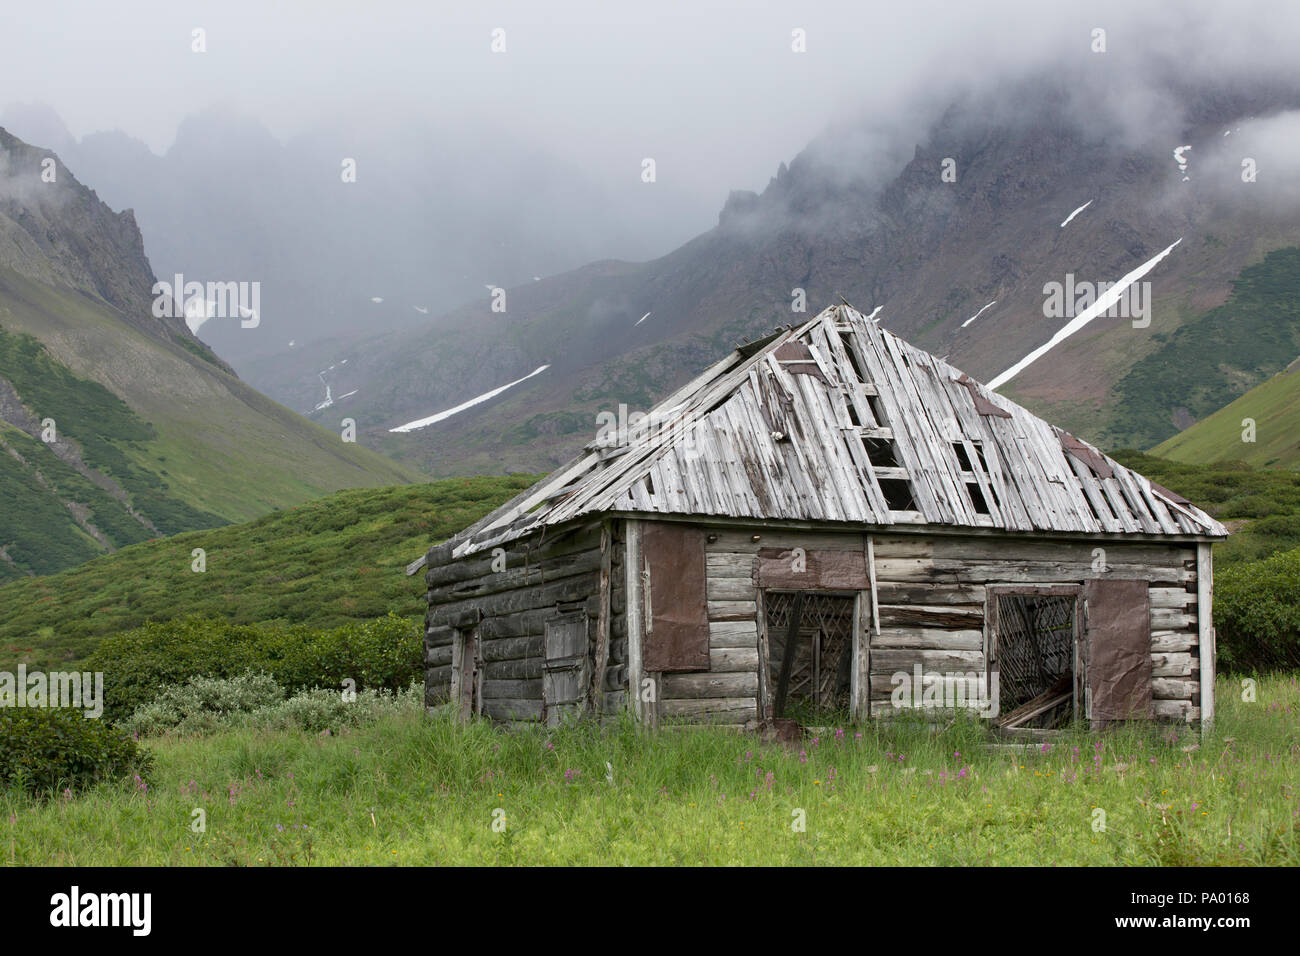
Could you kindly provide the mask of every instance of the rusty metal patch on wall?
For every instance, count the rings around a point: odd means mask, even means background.
[[[702,529],[678,524],[649,522],[644,525],[641,543],[643,567],[648,574],[644,604],[647,619],[643,642],[643,669],[649,673],[709,670],[709,630],[706,587],[705,533]]]
[[[754,567],[754,582],[757,587],[768,589],[864,590],[869,587],[865,553],[858,551],[808,550],[801,557],[791,549],[764,548],[759,550]]]
[[[1153,703],[1149,589],[1147,582],[1139,580],[1097,580],[1086,581],[1084,589],[1087,649],[1087,681],[1090,694],[1092,721],[1106,721],[1154,717]]]

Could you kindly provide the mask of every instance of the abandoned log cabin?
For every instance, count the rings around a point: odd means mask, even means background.
[[[625,428],[600,433],[579,457],[415,562],[407,572],[425,569],[428,605],[424,645],[427,705],[449,702],[460,715],[555,724],[575,714],[611,715],[626,707],[647,724],[681,719],[748,728],[775,717],[811,724],[868,718],[906,708],[971,706],[1002,727],[1052,728],[1073,720],[1160,719],[1209,722],[1214,712],[1211,544],[1228,532],[1208,514],[878,326],[848,306],[837,306],[733,352]]]

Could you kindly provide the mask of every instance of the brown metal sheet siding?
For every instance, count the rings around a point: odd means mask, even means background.
[[[1089,467],[1100,479],[1111,478],[1114,472],[1110,465],[1104,457],[1067,432],[1060,431],[1059,436],[1063,449]]]
[[[669,523],[649,522],[644,525],[641,544],[643,567],[649,572],[646,602],[648,620],[643,647],[643,670],[649,673],[709,670],[709,625],[707,612],[705,538],[704,529]]]
[[[807,343],[796,341],[791,341],[783,344],[777,348],[773,354],[776,360],[784,365],[788,371],[794,374],[805,374],[813,376],[829,387],[831,384],[819,367]]]
[[[804,555],[804,570],[795,570],[795,555],[791,549],[764,548],[759,550],[754,572],[755,583],[758,587],[774,589],[865,590],[870,586],[864,552],[809,550]]]
[[[1086,581],[1084,589],[1087,651],[1087,679],[1091,702],[1091,717],[1094,722],[1154,717],[1152,674],[1149,586],[1145,580],[1097,580]]]

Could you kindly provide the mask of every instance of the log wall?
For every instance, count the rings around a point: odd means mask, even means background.
[[[995,539],[948,537],[876,536],[874,540],[881,634],[872,636],[871,673],[871,705],[873,714],[890,709],[891,675],[921,662],[924,670],[981,671],[985,668],[985,590],[987,585],[1072,584],[1103,576],[1144,580],[1149,583],[1155,716],[1192,722],[1200,717],[1195,546],[1140,543]],[[1104,548],[1105,571],[1094,570],[1097,548]]]
[[[892,675],[913,670],[983,673],[986,667],[986,592],[989,585],[1077,584],[1101,576],[1145,580],[1149,586],[1154,708],[1156,717],[1191,722],[1202,717],[1196,545],[957,535],[879,534],[870,537],[878,620],[871,620],[872,595],[864,590],[858,702],[860,710],[876,715],[891,711]],[[425,638],[426,696],[430,705],[446,698],[450,685],[454,628],[477,622],[483,661],[482,713],[499,720],[542,720],[545,621],[584,608],[588,614],[594,704],[605,717],[628,707],[634,650],[629,646],[625,520],[605,522],[608,556],[601,556],[602,523],[594,522],[545,542],[517,542],[507,551],[505,571],[492,572],[490,552],[426,570],[430,599]],[[754,726],[775,694],[763,646],[762,604],[754,576],[760,549],[800,547],[808,551],[865,551],[864,534],[710,528],[706,551],[709,669],[698,672],[642,675],[655,681],[655,701],[646,714],[650,721],[683,719],[739,728]],[[609,632],[601,646],[602,580],[608,590],[604,603]],[[1104,548],[1106,571],[1096,571],[1097,548]]]
[[[586,611],[590,653],[588,675],[596,668],[601,624],[602,524],[595,521],[540,542],[535,538],[518,541],[506,548],[504,568],[494,571],[491,550],[455,562],[427,567],[428,605],[424,643],[427,706],[446,701],[452,685],[452,650],[458,627],[476,627],[481,647],[482,671],[481,713],[498,721],[539,721],[545,719],[543,696],[544,640],[547,622],[576,611]],[[606,611],[610,626],[606,666],[602,688],[602,708],[608,711],[622,705],[621,687],[617,685],[620,664],[626,654],[626,638],[618,605],[622,589],[613,589]],[[617,561],[617,549],[610,540],[609,561]]]
[[[1191,722],[1200,718],[1200,658],[1198,642],[1196,547],[1188,544],[906,534],[872,536],[879,626],[869,620],[870,599],[863,601],[867,653],[864,698],[873,716],[891,711],[892,676],[920,665],[923,671],[984,673],[986,666],[986,589],[988,585],[1076,584],[1101,576],[1145,580],[1149,585],[1154,707],[1157,717]],[[772,700],[773,690],[762,650],[762,602],[752,574],[760,549],[801,547],[807,551],[863,551],[864,535],[762,530],[753,532],[716,531],[707,547],[708,600],[711,644],[709,672],[664,676],[659,714],[740,726],[758,719],[760,702]],[[1105,571],[1094,571],[1098,548],[1104,548]]]

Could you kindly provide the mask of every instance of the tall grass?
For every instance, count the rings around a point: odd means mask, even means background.
[[[974,722],[956,722],[937,732],[917,722],[839,728],[793,747],[696,727],[647,733],[626,721],[605,727],[505,730],[481,723],[466,728],[411,707],[360,729],[329,736],[292,732],[230,731],[206,737],[150,740],[157,764],[152,780],[100,787],[80,798],[0,796],[0,860],[20,864],[611,864],[1270,865],[1299,863],[1300,683],[1291,675],[1259,680],[1256,703],[1244,703],[1238,683],[1220,680],[1218,725],[1203,741],[1192,727],[1146,726],[1095,734],[1076,730],[1046,745],[994,748]],[[192,831],[195,809],[206,811],[206,832]]]

